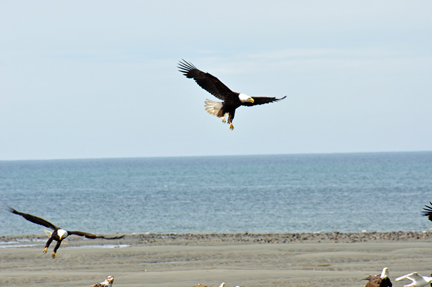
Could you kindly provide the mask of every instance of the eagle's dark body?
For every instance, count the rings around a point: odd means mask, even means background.
[[[389,278],[388,277],[384,278],[380,278],[380,275],[371,275],[364,279],[370,281],[366,283],[365,287],[392,287],[392,284]]]
[[[384,267],[381,274],[375,275],[370,275],[366,278],[363,279],[368,281],[365,286],[366,287],[392,287],[392,285],[391,281],[388,276],[389,276],[389,272],[387,267]]]

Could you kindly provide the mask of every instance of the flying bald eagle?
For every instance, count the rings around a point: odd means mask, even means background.
[[[224,102],[219,102],[206,99],[205,104],[205,108],[207,112],[218,117],[221,117],[223,122],[226,122],[225,117],[226,117],[231,130],[235,129],[232,123],[234,118],[236,109],[241,106],[249,106],[247,107],[258,105],[274,102],[286,98],[286,96],[281,98],[269,97],[251,97],[241,93],[233,92],[217,78],[210,74],[197,69],[192,63],[183,60],[178,63],[179,71],[188,78],[193,78],[200,87],[204,89],[217,98]]]
[[[370,275],[366,278],[363,279],[368,281],[370,282],[366,283],[365,287],[392,287],[392,284],[389,278],[388,279],[389,273],[388,268],[386,267],[384,267],[381,274],[375,275]]]
[[[102,282],[98,283],[95,284],[90,286],[91,287],[111,287],[113,285],[114,277],[112,276],[108,276],[106,280]]]
[[[62,241],[63,240],[70,235],[74,235],[83,236],[90,239],[95,239],[99,238],[104,239],[119,239],[124,237],[124,235],[120,236],[112,237],[107,237],[79,231],[69,231],[56,226],[48,221],[42,218],[29,214],[20,212],[8,206],[10,212],[19,215],[23,217],[27,220],[36,224],[44,226],[53,230],[51,236],[46,243],[45,247],[43,251],[45,254],[47,251],[49,246],[53,240],[58,241],[53,251],[52,258],[54,259],[56,255],[56,252],[60,246]]]
[[[422,276],[416,272],[414,272],[397,278],[394,280],[399,281],[405,279],[409,279],[413,282],[412,283],[408,285],[404,285],[404,287],[418,287],[429,286],[432,281],[432,277],[426,276]]]

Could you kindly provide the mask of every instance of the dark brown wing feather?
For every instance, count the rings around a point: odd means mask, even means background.
[[[363,279],[370,281],[366,283],[365,287],[379,287],[382,280],[380,277],[380,275],[370,275],[366,278]]]
[[[226,86],[217,78],[210,74],[202,71],[196,68],[193,64],[183,60],[178,63],[179,71],[184,74],[188,78],[193,78],[198,84],[200,86],[211,94],[220,99],[220,100],[224,100],[228,97],[237,95]]]
[[[89,233],[78,231],[68,231],[67,230],[68,234],[74,235],[83,236],[89,239],[95,239],[99,238],[102,239],[109,239],[107,240],[114,239],[119,239],[124,237],[125,235],[118,236],[114,237],[106,237],[101,235],[97,235]]]
[[[392,287],[392,284],[389,278],[383,278],[379,277],[382,276],[380,274],[376,275],[370,275],[366,278],[363,279],[370,281],[364,286],[367,287]]]
[[[376,275],[370,275],[367,277],[362,280],[375,281],[379,279],[380,279],[380,274]]]
[[[287,97],[285,96],[281,98],[269,97],[251,97],[254,99],[254,103],[246,102],[247,103],[242,103],[243,106],[252,106],[264,104],[270,103],[285,99]]]
[[[380,286],[380,282],[378,280],[376,281],[371,281],[366,283],[365,287],[378,287]]]
[[[424,207],[422,213],[423,216],[427,216],[430,221],[432,221],[432,202],[430,202],[431,206],[425,205],[425,209]]]
[[[53,230],[59,229],[59,228],[48,221],[42,218],[29,214],[20,212],[8,206],[9,210],[11,213],[19,215],[23,217],[27,220],[36,224],[44,226]]]

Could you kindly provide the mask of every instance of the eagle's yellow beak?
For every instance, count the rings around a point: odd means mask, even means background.
[[[248,100],[252,103],[254,103],[254,99],[252,98],[251,98]]]

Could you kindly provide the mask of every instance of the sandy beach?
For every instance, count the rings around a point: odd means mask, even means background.
[[[367,281],[360,280],[370,274],[379,274],[383,267],[389,267],[391,279],[395,287],[410,283],[407,281],[394,281],[396,277],[415,271],[423,275],[430,275],[432,268],[432,233],[412,232],[365,233],[339,233],[318,233],[250,234],[246,233],[232,234],[142,234],[126,235],[124,239],[111,241],[83,239],[75,236],[69,237],[58,251],[56,259],[51,259],[53,244],[46,255],[42,253],[47,235],[9,236],[0,236],[0,286],[56,286],[87,286],[102,281],[109,275],[114,276],[114,286],[193,286],[199,283],[209,286],[216,286],[225,281],[227,286],[364,286]]]

